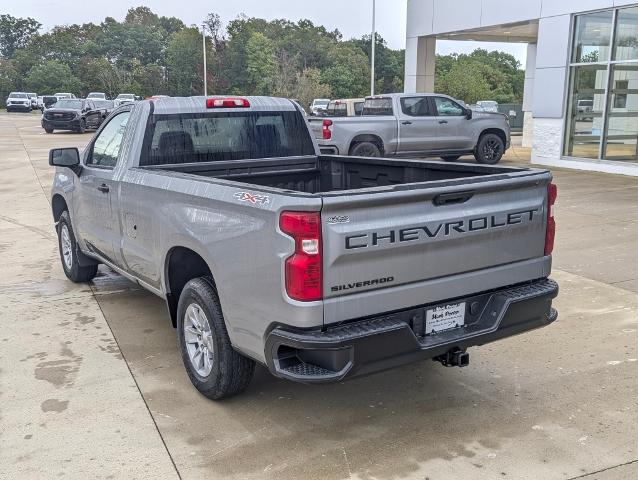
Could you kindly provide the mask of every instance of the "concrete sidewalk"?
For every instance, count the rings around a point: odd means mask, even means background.
[[[80,479],[117,478],[174,478],[178,476],[152,418],[89,286],[75,286],[67,280],[59,266],[57,243],[47,198],[49,186],[42,186],[22,140],[21,132],[33,130],[33,119],[24,115],[0,115],[0,256],[0,466],[0,478],[76,478]],[[54,143],[64,146],[68,141],[61,135]],[[45,148],[37,154],[42,158]]]

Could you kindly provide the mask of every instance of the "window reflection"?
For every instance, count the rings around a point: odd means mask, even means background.
[[[574,49],[572,60],[573,63],[589,63],[609,60],[613,17],[613,11],[607,11],[577,16],[576,23]]]

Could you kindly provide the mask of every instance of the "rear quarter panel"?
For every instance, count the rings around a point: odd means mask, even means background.
[[[122,198],[135,198],[134,202],[126,201],[120,211],[124,232],[122,236],[123,261],[128,269],[165,292],[168,288],[165,265],[169,252],[176,247],[187,247],[199,254],[207,263],[213,274],[231,341],[238,348],[256,359],[264,360],[263,344],[268,327],[277,322],[299,327],[315,327],[323,324],[323,304],[319,302],[301,304],[288,298],[282,281],[284,260],[294,252],[294,241],[279,231],[279,214],[285,210],[320,210],[321,200],[284,195],[268,190],[257,190],[249,185],[208,179],[180,173],[135,168],[128,171],[121,182]],[[241,199],[243,193],[259,196],[259,201],[255,203]],[[130,227],[133,222],[138,226],[134,233]]]
[[[332,138],[329,140],[324,140],[321,135],[317,136],[317,130],[313,128],[319,146],[336,146],[339,150],[339,155],[348,155],[353,139],[358,136],[363,135],[372,135],[380,138],[384,144],[385,155],[392,155],[396,152],[399,142],[397,120],[395,116],[360,116],[358,117],[347,117],[329,118],[333,121],[332,132]]]

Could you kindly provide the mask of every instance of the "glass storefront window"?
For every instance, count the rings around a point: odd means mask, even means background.
[[[576,18],[575,38],[574,47],[572,58],[572,63],[588,63],[608,61],[610,57],[610,51],[613,23],[613,11],[605,11],[585,15],[581,15]]]
[[[572,67],[572,78],[570,91],[568,137],[566,144],[566,155],[585,158],[598,158],[603,129],[603,113],[605,101],[605,87],[607,71],[607,66],[601,65]]]
[[[619,10],[617,18],[616,36],[614,48],[614,54],[613,59],[617,61],[622,61],[638,59],[638,7]]]
[[[566,121],[564,154],[571,157],[638,162],[638,7],[627,7],[575,16],[575,18]]]
[[[605,139],[605,150],[603,158],[611,160],[627,160],[634,161],[638,160],[638,64],[617,64],[612,66],[612,73],[611,84],[609,92],[610,102],[608,109],[608,124]]]

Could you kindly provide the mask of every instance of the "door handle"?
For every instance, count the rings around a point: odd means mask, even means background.
[[[441,120],[440,119],[439,124],[448,124],[448,121],[446,120]]]
[[[403,121],[402,124],[405,125],[412,125],[412,122],[410,121]]]
[[[462,192],[443,194],[436,196],[433,200],[434,206],[441,206],[458,204],[462,204],[467,202],[474,196],[475,192],[473,191],[468,191],[466,192]]]
[[[110,187],[106,184],[103,183],[103,184],[97,187],[98,190],[103,193],[109,193],[110,189]]]

